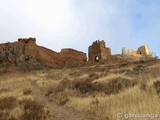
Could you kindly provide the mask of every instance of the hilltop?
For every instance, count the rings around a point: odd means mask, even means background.
[[[98,40],[92,43],[92,45],[88,47],[88,59],[85,52],[75,50],[71,48],[62,48],[60,52],[56,52],[47,48],[40,46],[36,44],[36,39],[34,38],[19,38],[18,41],[11,43],[10,42],[6,43],[0,44],[0,67],[6,67],[19,68],[25,70],[38,70],[48,68],[64,68],[75,67],[91,65],[97,64],[101,64],[120,63],[127,64],[131,62],[139,61],[143,60],[144,61],[148,60],[153,59],[149,47],[146,45],[139,47],[137,51],[133,50],[130,50],[126,51],[126,47],[122,48],[122,54],[118,54],[112,55],[111,50],[111,48],[107,47],[103,39],[102,41]]]
[[[39,120],[110,120],[118,120],[117,115],[119,112],[122,118],[127,119],[126,115],[138,113],[149,114],[159,114],[160,102],[159,104],[160,90],[160,60],[151,56],[150,48],[145,44],[136,50],[126,50],[126,48],[122,48],[122,54],[112,55],[111,48],[107,47],[106,46],[104,41],[95,41],[88,47],[88,59],[87,61],[86,53],[69,48],[63,48],[59,53],[36,44],[36,39],[32,38],[24,39],[20,38],[17,42],[0,44],[0,99],[0,120],[28,120],[32,119]],[[11,69],[13,68],[19,68],[25,70],[34,70],[31,72],[26,72],[19,70]],[[141,120],[147,120],[145,118]]]
[[[0,78],[0,120],[32,120],[30,119],[38,120],[118,120],[117,114],[120,113],[122,114],[122,119],[126,119],[128,117],[127,114],[159,114],[160,102],[160,79],[160,60],[154,59],[146,61],[139,61],[126,64],[117,63],[115,64],[111,64],[95,65],[76,68],[51,69],[38,71],[27,72],[15,71],[11,72],[3,71],[0,72],[1,77]],[[146,116],[145,118],[140,118],[143,120],[147,120]],[[136,118],[131,118],[133,120]]]
[[[0,44],[0,66],[3,67],[7,67],[9,66],[16,67],[24,69],[30,69],[28,70],[35,69],[54,68],[70,67],[74,66],[75,67],[84,65],[86,61],[86,54],[82,52],[72,49],[62,49],[59,53],[41,46],[38,46],[36,43],[36,39],[34,38],[21,38],[16,42],[10,43],[10,42],[2,44]]]

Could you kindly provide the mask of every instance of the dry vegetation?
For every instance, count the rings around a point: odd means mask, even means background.
[[[44,105],[40,103],[34,99],[34,95],[32,90],[32,86],[30,81],[35,79],[36,78],[32,77],[34,75],[29,73],[13,72],[1,72],[0,83],[0,120],[46,120],[51,118],[45,105]]]
[[[37,83],[46,99],[55,104],[55,103],[63,107],[71,107],[77,111],[85,114],[90,117],[91,120],[117,120],[117,113],[128,114],[160,114],[160,64],[159,60],[152,60],[147,62],[141,61],[141,62],[121,64],[99,65],[92,66],[79,68],[61,69],[46,70],[29,72],[30,73],[13,72],[1,72],[0,85],[0,119],[5,120],[50,120],[55,119],[55,115],[51,111],[47,110],[47,105],[40,103],[35,99],[34,92],[32,86],[31,81],[35,81]],[[129,120],[135,120],[138,118],[131,118]],[[148,118],[141,118],[141,120],[145,120]],[[124,120],[124,117],[121,119]]]

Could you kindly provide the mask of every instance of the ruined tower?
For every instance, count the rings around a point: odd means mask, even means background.
[[[123,56],[127,55],[126,48],[124,46],[122,49],[122,54]]]
[[[98,40],[98,41],[93,42],[91,46],[89,46],[88,51],[88,53],[89,61],[93,63],[96,62],[102,62],[107,61],[108,57],[109,59],[111,55],[111,49],[110,48],[106,48],[105,42],[102,40],[103,41]]]
[[[144,45],[140,47],[139,47],[137,51],[138,53],[144,56],[148,56],[151,55],[150,49],[148,45]]]

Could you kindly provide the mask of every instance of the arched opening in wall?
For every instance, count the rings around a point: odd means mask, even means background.
[[[95,56],[95,62],[99,62],[99,57],[97,56]]]
[[[142,54],[141,51],[140,54]]]

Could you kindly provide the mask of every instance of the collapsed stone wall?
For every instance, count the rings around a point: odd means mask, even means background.
[[[22,39],[18,39],[18,42],[10,43],[8,43],[0,44],[0,66],[4,67],[7,66],[15,66],[23,68],[29,67],[34,68],[36,67],[39,61],[37,60],[35,54],[36,56],[38,52],[35,48],[37,47],[35,38],[24,39],[20,38]],[[35,61],[36,60],[38,61]]]
[[[135,57],[141,57],[141,56],[137,51],[129,49],[127,55],[129,55]]]
[[[59,68],[63,67],[67,65],[67,67],[73,67],[84,65],[87,59],[86,56],[86,54],[79,51],[73,50],[74,49],[63,50],[59,53],[56,52],[41,46],[38,46],[36,43],[36,39],[34,38],[21,38],[17,40],[19,41],[17,42],[0,44],[0,67],[13,66],[25,69],[35,69],[54,68]],[[72,62],[77,64],[72,64],[72,66],[70,66],[69,62],[70,63],[72,63]]]
[[[128,52],[127,53],[125,48],[122,48],[122,54],[123,56],[128,55],[126,56],[140,57],[147,57],[151,56],[150,47],[149,49],[148,45],[142,45],[144,46],[140,46],[137,51],[129,49],[128,48]]]
[[[65,60],[65,65],[68,66],[72,67],[77,66],[81,66],[81,65],[86,63],[87,61],[86,53],[79,51],[69,48],[65,48],[67,49],[62,49],[60,53],[59,53],[61,57],[63,60],[64,62]]]

